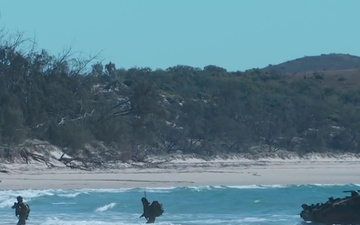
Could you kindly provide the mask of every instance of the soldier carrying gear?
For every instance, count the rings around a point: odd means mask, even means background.
[[[12,207],[12,209],[15,209],[15,216],[17,216],[19,220],[17,224],[18,225],[24,225],[26,224],[26,220],[28,219],[30,211],[30,208],[28,204],[23,202],[23,198],[20,196],[17,197],[17,203],[16,201]]]
[[[156,218],[162,215],[164,211],[163,207],[161,203],[157,201],[154,201],[150,204],[148,200],[144,197],[141,199],[143,206],[143,214],[139,217],[145,217],[147,220],[146,224],[150,223],[154,223]]]

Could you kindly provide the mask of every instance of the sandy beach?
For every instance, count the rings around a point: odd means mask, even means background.
[[[290,159],[268,158],[252,160],[239,158],[233,159],[216,159],[207,161],[195,158],[185,159],[177,159],[164,162],[153,160],[151,164],[141,163],[130,165],[126,164],[118,165],[118,168],[96,169],[89,171],[68,168],[60,164],[54,168],[48,168],[45,164],[34,162],[27,164],[0,164],[7,173],[0,173],[0,190],[29,189],[49,189],[110,188],[157,187],[192,186],[223,185],[231,186],[250,185],[277,185],[300,184],[360,184],[360,159],[356,157],[350,157],[326,158],[318,158],[314,157],[307,159],[294,158]]]

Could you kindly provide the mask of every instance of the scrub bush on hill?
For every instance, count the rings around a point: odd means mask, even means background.
[[[36,51],[26,39],[17,38],[15,42],[8,42],[3,34],[0,41],[0,126],[0,156],[4,157],[27,139],[39,139],[60,147],[73,156],[82,155],[87,145],[106,146],[98,149],[107,152],[98,156],[110,161],[108,156],[112,155],[117,160],[142,160],[145,154],[167,154],[178,152],[212,156],[211,155],[234,153],[252,153],[255,146],[266,154],[286,150],[300,154],[308,152],[358,152],[360,143],[359,108],[360,91],[356,88],[350,88],[339,81],[339,85],[333,86],[334,79],[329,80],[327,74],[321,74],[321,79],[309,76],[284,75],[257,69],[240,72],[229,72],[222,68],[212,65],[200,69],[182,65],[171,67],[165,70],[145,68],[118,68],[112,63],[111,70],[104,71],[110,63],[105,66],[93,58],[85,59],[73,58],[70,51],[56,57],[43,50]],[[338,71],[337,76],[347,76]]]

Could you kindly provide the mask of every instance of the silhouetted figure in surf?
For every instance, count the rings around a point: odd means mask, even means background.
[[[140,218],[145,217],[146,220],[147,218],[147,224],[150,223],[154,223],[156,218],[157,217],[161,216],[164,211],[162,205],[162,204],[157,201],[154,201],[150,204],[148,200],[144,197],[141,200],[141,201],[143,205],[143,213],[140,217]]]
[[[17,203],[16,201],[12,207],[12,209],[15,209],[15,216],[17,216],[19,220],[17,224],[18,225],[25,225],[28,218],[30,212],[30,208],[28,204],[23,202],[23,198],[20,196],[17,197]]]

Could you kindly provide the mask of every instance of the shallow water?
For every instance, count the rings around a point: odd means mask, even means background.
[[[124,225],[145,224],[145,218],[138,218],[142,213],[141,197],[145,194],[149,201],[158,200],[163,204],[165,211],[163,215],[156,220],[156,224],[169,225],[258,225],[296,225],[305,224],[300,217],[301,204],[308,203],[325,202],[330,196],[339,197],[347,196],[341,191],[346,190],[358,190],[360,185],[298,185],[284,186],[280,185],[262,186],[217,186],[195,187],[155,188],[111,189],[41,190],[4,190],[0,191],[0,224],[16,224],[16,218],[12,206],[18,195],[22,195],[31,208],[30,218],[26,223],[30,225]]]

